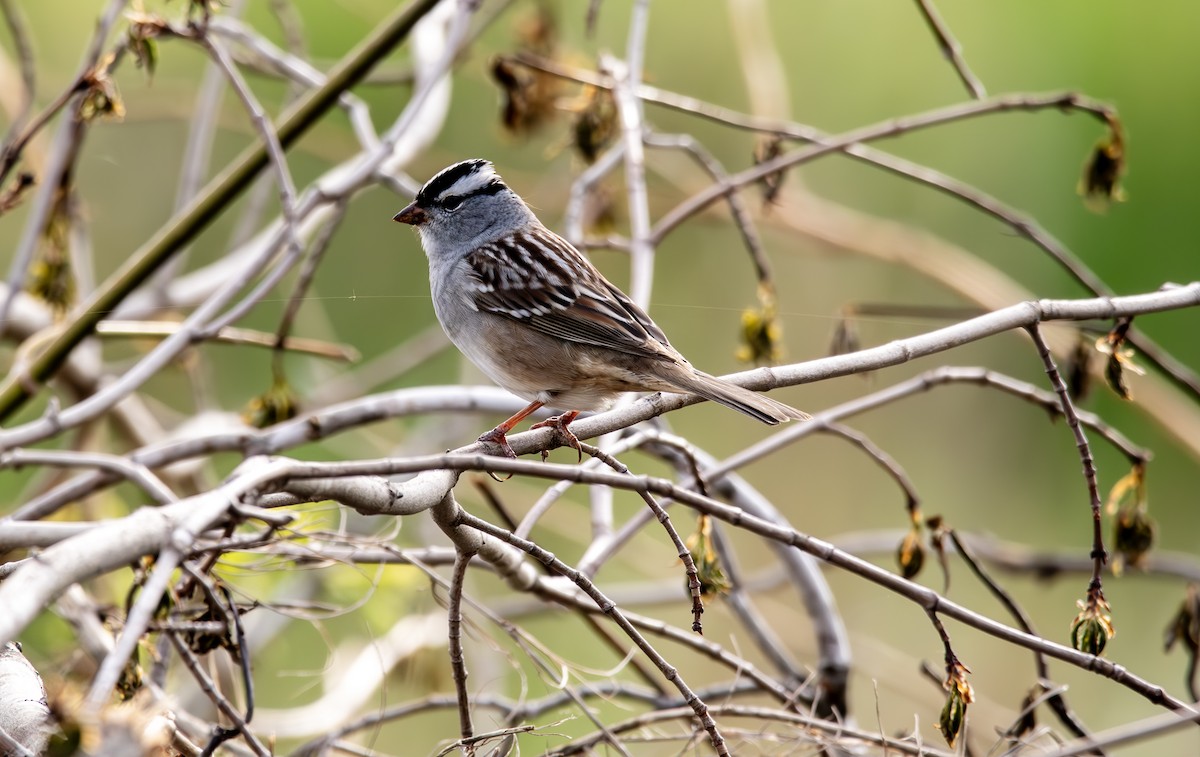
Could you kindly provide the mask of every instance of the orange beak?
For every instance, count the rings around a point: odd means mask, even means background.
[[[428,214],[414,202],[406,207],[393,217],[394,221],[411,225],[418,226],[422,224],[428,220]]]

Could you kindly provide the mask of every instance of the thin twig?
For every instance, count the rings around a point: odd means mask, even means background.
[[[551,486],[520,524],[514,521],[485,480],[481,479],[475,483],[482,489],[483,494],[505,523],[505,527],[521,538],[526,538],[539,516],[533,513],[543,501],[549,500],[543,511],[564,492],[569,488],[569,481]],[[584,615],[582,619],[604,644],[614,651],[618,656],[629,659],[629,665],[646,684],[665,694],[661,682],[644,665],[640,659],[629,656],[628,651],[600,621],[591,615]],[[599,464],[599,458],[591,458],[587,464]],[[550,568],[539,563],[542,569],[548,573]],[[620,454],[621,450],[614,449],[610,454]]]
[[[692,630],[697,633],[703,633],[701,618],[704,608],[697,568],[690,552],[674,527],[668,514],[648,492],[640,492],[644,501],[667,533],[676,549],[680,561],[684,564],[688,587],[692,600],[693,625]],[[618,473],[631,475],[630,469],[614,457],[594,446],[580,442],[581,448],[590,456],[600,460]]]
[[[993,596],[1002,604],[1022,630],[1032,635],[1038,635],[1028,615],[1003,587],[992,578],[976,559],[972,551],[959,536],[955,529],[946,529],[946,533],[961,557],[975,576],[979,579]],[[1046,693],[1046,701],[1064,726],[1076,736],[1085,737],[1090,734],[1068,705],[1062,692],[1050,679],[1048,666],[1044,654],[1035,650],[1033,654],[1039,684]]]
[[[1015,542],[1004,541],[979,534],[961,534],[976,555],[1003,572],[1025,576],[1038,581],[1052,581],[1070,574],[1090,574],[1093,566],[1091,558],[1076,551],[1050,550],[1036,550]],[[1182,581],[1200,581],[1200,561],[1193,555],[1182,552],[1166,552],[1157,550],[1146,557],[1144,565],[1139,567],[1139,574],[1161,578],[1178,579]],[[842,535],[831,540],[840,548],[860,556],[893,553],[897,542],[907,532],[897,529],[884,529],[876,531],[855,532]]]
[[[135,654],[140,640],[150,624],[162,597],[170,584],[172,574],[184,557],[175,547],[165,546],[159,552],[152,571],[141,587],[136,600],[126,615],[124,626],[111,651],[102,661],[90,685],[85,705],[88,710],[98,712],[109,697],[129,659]]]
[[[3,15],[15,48],[23,86],[20,104],[17,111],[9,114],[9,127],[4,137],[2,151],[7,158],[9,146],[28,120],[36,93],[36,64],[27,24],[22,11],[14,5],[13,0],[0,0],[0,11]],[[0,174],[0,183],[4,181],[4,176]]]
[[[558,658],[553,665],[545,659],[546,653],[545,647],[529,634],[478,602],[471,599],[460,591],[460,602],[465,601],[507,634],[535,665],[566,694],[567,698],[600,730],[605,730],[604,724],[586,704],[583,697],[575,687],[566,684],[563,675],[566,665]],[[454,585],[453,579],[448,581],[432,570],[421,564],[414,562],[432,581],[452,592]],[[506,720],[510,725],[516,725],[522,718],[517,716],[521,709],[513,706]],[[610,742],[624,757],[630,757],[615,737]],[[464,736],[459,742],[469,744],[479,741],[477,737]],[[454,562],[456,571],[463,553],[456,549]],[[470,699],[464,704],[456,694],[461,719],[462,708],[471,704]],[[599,624],[593,616],[582,612],[583,619]],[[626,660],[631,656],[626,650],[617,649]],[[448,610],[453,609],[453,604],[448,602]],[[481,564],[488,565],[487,561],[481,560]],[[549,567],[543,566],[548,572]]]
[[[934,627],[943,645],[946,677],[943,683],[943,687],[951,691],[951,696],[958,696],[969,704],[971,698],[961,696],[960,692],[964,688],[969,692],[971,687],[966,683],[965,676],[970,670],[961,663],[953,649],[951,639],[936,610],[926,607],[926,614]],[[965,729],[967,723],[964,715],[959,724],[959,729],[952,733],[942,733],[952,746]]]
[[[523,551],[569,579],[590,597],[599,609],[611,618],[657,667],[665,678],[677,688],[703,726],[716,753],[725,757],[729,755],[725,742],[715,722],[709,714],[707,706],[694,692],[679,673],[645,638],[629,621],[622,612],[585,576],[536,544],[519,538],[509,532],[468,514],[460,508],[454,525],[468,527],[498,539]],[[623,477],[620,473],[614,476]]]
[[[509,739],[513,736],[538,730],[535,726],[517,726],[495,730],[468,737],[464,737],[449,744],[435,754],[434,757],[442,757],[457,749],[462,749],[466,755],[474,755],[476,747],[488,741],[500,740],[504,743],[510,743]],[[502,748],[499,753],[508,753],[508,748]],[[624,754],[628,755],[625,749],[620,749]]]
[[[884,747],[884,756],[891,750],[904,754],[920,757],[953,757],[953,753],[929,748],[906,739],[890,739],[882,735],[854,728],[846,724],[781,710],[736,704],[714,704],[711,708],[714,713],[733,717],[747,717],[765,721],[775,721],[797,726],[799,730],[810,730],[835,737],[833,744],[853,750],[856,742]],[[613,725],[611,730],[621,733],[649,727],[658,723],[688,718],[691,714],[688,708],[659,709]],[[547,752],[547,757],[565,757],[576,754],[589,754],[600,741],[601,735],[595,734],[575,741],[570,744]],[[808,749],[796,748],[793,753],[801,754],[808,753]]]
[[[204,564],[198,568],[189,561],[183,561],[182,567],[189,581],[194,581],[204,592],[210,605],[218,609],[224,619],[224,634],[232,637],[233,649],[229,651],[238,664],[242,677],[246,705],[245,722],[250,723],[253,719],[256,701],[253,677],[251,673],[250,648],[247,643],[244,629],[241,619],[241,613],[225,585],[216,585],[208,575],[221,555],[215,551],[209,553]],[[232,524],[226,526],[226,532],[232,532]]]
[[[1165,734],[1196,723],[1200,721],[1200,710],[1164,713],[1096,733],[1071,743],[1066,744],[1055,750],[1042,753],[1042,757],[1073,757],[1094,752],[1105,747],[1115,747],[1134,742],[1145,742],[1151,737]]]
[[[327,78],[325,74],[306,60],[278,48],[267,39],[253,32],[243,23],[227,16],[213,18],[209,26],[210,33],[226,38],[250,50],[268,62],[273,72],[278,72],[293,84],[289,91],[320,87],[326,83]],[[374,149],[378,144],[379,140],[365,102],[349,92],[344,92],[337,102],[345,112],[363,149]],[[238,227],[244,230],[233,234],[234,247],[249,237],[257,213],[247,213],[239,220]]]
[[[301,247],[298,234],[297,193],[287,162],[284,146],[270,118],[222,46],[213,40],[204,29],[200,29],[190,37],[207,51],[225,75],[245,108],[265,150],[269,166],[275,174],[279,192],[287,252],[293,252]]]
[[[269,0],[269,8],[279,25],[283,35],[289,54],[296,57],[305,57],[307,52],[304,35],[302,20],[296,9],[295,5],[287,0]]]
[[[435,694],[415,701],[376,710],[302,745],[292,753],[292,757],[314,757],[346,735],[433,710],[451,709],[458,705],[453,695],[439,695]],[[511,720],[526,721],[560,709],[571,700],[567,692],[556,692],[539,699],[520,702],[504,697],[483,694],[476,697],[473,703],[477,709],[494,710],[508,714]],[[689,714],[693,711],[677,699],[665,698],[651,689],[641,689],[619,680],[597,681],[578,694],[591,698],[624,698],[662,708],[685,708]],[[700,693],[706,696],[727,695],[754,691],[743,684],[710,689]]]
[[[1104,546],[1101,516],[1102,501],[1097,481],[1097,472],[1091,450],[1068,390],[1064,382],[1038,326],[1034,324],[1027,328],[1052,386],[1059,399],[1062,413],[1073,436],[1080,458],[1091,508],[1093,540],[1091,555],[1093,562],[1092,577],[1088,587],[1089,602],[1094,594],[1103,599],[1101,585],[1103,568],[1107,560],[1107,553]]]
[[[7,468],[18,469],[23,466],[40,465],[55,467],[85,467],[107,472],[138,485],[156,504],[165,505],[179,499],[170,488],[148,468],[122,456],[95,452],[43,449],[14,449],[0,454],[0,469]]]
[[[211,59],[206,66],[196,95],[188,130],[175,197],[174,212],[179,212],[191,201],[200,189],[208,168],[217,130],[226,77],[217,61]],[[189,252],[186,247],[159,269],[154,276],[152,286],[156,297],[162,302],[167,302],[167,289],[186,261]],[[238,0],[229,6],[226,12],[235,18],[241,14],[246,4],[245,0]]]
[[[275,348],[348,362],[355,362],[360,359],[360,353],[352,345],[331,343],[323,340],[290,336],[286,337],[280,346],[278,335],[251,329],[227,326],[221,329],[212,337],[213,341],[231,344]],[[110,319],[97,323],[96,331],[98,336],[141,338],[167,337],[180,331],[182,324],[175,321],[131,321]]]
[[[821,424],[820,431],[845,439],[862,451],[891,477],[904,493],[907,505],[911,509],[920,502],[920,498],[911,479],[901,465],[890,455],[864,434],[839,423]]]
[[[238,710],[218,689],[216,684],[205,671],[200,661],[179,636],[178,632],[168,630],[167,635],[175,649],[202,691],[226,718],[233,723],[233,729],[217,728],[205,752],[211,754],[215,747],[232,736],[240,733],[254,752],[261,757],[269,757],[271,751],[260,742]]]
[[[765,253],[761,239],[747,206],[739,193],[732,193],[727,196],[730,214],[750,255],[759,283],[773,293],[775,289],[771,274],[771,264]],[[691,156],[710,177],[715,182],[725,181],[728,175],[718,160],[694,137],[688,134],[666,135],[647,132],[645,139],[647,146],[681,149]]]
[[[874,393],[852,400],[819,413],[811,422],[794,425],[742,450],[724,461],[710,474],[714,479],[724,472],[738,469],[772,454],[786,445],[818,432],[824,423],[837,421],[943,385],[964,383],[993,388],[1036,404],[1056,414],[1062,413],[1062,405],[1054,395],[1000,373],[980,368],[947,366],[929,371]],[[1081,424],[1095,431],[1132,461],[1148,460],[1149,452],[1135,445],[1093,413],[1075,410],[1076,417]]]
[[[344,217],[348,204],[343,200],[335,205],[332,217],[326,224],[314,241],[300,273],[277,329],[274,353],[274,365],[277,376],[282,374],[281,362],[293,323],[319,265],[335,233]]]
[[[940,48],[943,54],[951,63],[962,82],[972,97],[978,100],[986,97],[986,91],[979,79],[972,72],[963,57],[961,46],[938,13],[931,0],[917,0],[918,7],[924,19],[937,39]]]
[[[869,142],[985,115],[1016,110],[1034,112],[1047,109],[1079,109],[1102,118],[1111,111],[1075,93],[1060,93],[1040,96],[1016,95],[999,96],[985,100],[951,106],[914,115],[896,118],[850,131],[808,147],[795,150],[730,176],[727,181],[713,184],[678,205],[659,220],[651,237],[652,243],[658,244],[685,220],[707,207],[721,197],[773,174],[805,163],[834,152],[839,152],[854,144]]]
[[[753,640],[755,645],[787,680],[798,680],[802,678],[802,672],[789,653],[786,646],[774,631],[769,621],[759,612],[745,586],[733,547],[722,528],[714,524],[712,533],[714,546],[721,566],[729,581],[729,589],[722,596],[730,610]]]
[[[764,655],[786,676],[785,683],[796,690],[787,703],[798,701],[815,708],[822,717],[845,713],[845,684],[850,658],[846,631],[834,606],[831,593],[815,560],[802,553],[770,544],[791,583],[798,593],[814,627],[819,654],[818,676],[809,683],[807,674],[799,670],[765,625],[754,622],[755,611],[745,594],[734,554],[719,524],[712,525],[715,547],[732,586],[726,599]],[[645,451],[668,461],[682,474],[691,478],[690,487],[709,497],[708,471],[717,461],[706,451],[676,436],[658,431],[643,431],[629,437]],[[777,509],[764,497],[736,475],[725,475],[711,485],[727,501],[758,517],[784,522]],[[595,554],[590,569],[595,573],[647,520],[640,512],[628,520],[604,551]]]
[[[631,612],[625,612],[626,619],[636,628],[675,643],[694,653],[711,660],[726,668],[752,685],[756,691],[768,695],[779,702],[793,708],[811,703],[812,698],[802,693],[798,696],[795,690],[760,671],[755,665],[744,657],[731,653],[720,645],[692,632],[650,617]],[[590,599],[575,595],[564,596],[561,590],[553,591],[549,585],[531,587],[543,602],[548,600],[594,614],[604,614],[604,610],[596,606]],[[739,690],[736,686],[731,688],[717,689],[724,696]],[[701,696],[702,700],[707,701],[708,697]]]
[[[458,550],[456,557],[448,594],[448,605],[447,609],[448,631],[447,635],[449,656],[456,695],[461,739],[465,746],[464,751],[468,756],[474,754],[474,748],[470,741],[474,733],[471,712],[471,697],[467,687],[468,672],[466,668],[462,640],[462,629],[463,619],[461,607],[466,571],[473,555]]]

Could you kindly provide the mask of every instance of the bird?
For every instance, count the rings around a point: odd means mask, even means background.
[[[433,310],[450,341],[492,381],[530,404],[477,440],[498,445],[503,456],[516,457],[505,436],[528,416],[544,406],[565,411],[532,427],[555,427],[578,452],[580,443],[567,426],[581,411],[606,409],[622,393],[651,391],[692,394],[722,404],[771,426],[788,420],[808,420],[810,415],[783,403],[698,370],[671,344],[662,329],[634,301],[602,275],[572,244],[546,227],[518,194],[508,187],[488,159],[468,159],[444,168],[425,183],[411,203],[394,216],[392,220],[415,227],[428,260]]]

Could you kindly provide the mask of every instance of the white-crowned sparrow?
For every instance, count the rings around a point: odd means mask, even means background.
[[[515,457],[504,436],[523,419],[544,405],[569,411],[552,422],[573,440],[566,426],[580,411],[605,408],[621,393],[639,391],[691,393],[727,406],[768,424],[810,417],[795,408],[696,370],[668,341],[664,333],[641,308],[609,281],[571,244],[545,227],[520,197],[507,187],[488,160],[472,159],[446,167],[427,182],[410,204],[393,219],[416,227],[429,262],[432,299],[436,315],[451,341],[496,383],[531,404],[479,439],[499,444],[506,455]]]

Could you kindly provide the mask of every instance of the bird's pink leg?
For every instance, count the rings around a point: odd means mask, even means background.
[[[545,403],[534,401],[527,406],[491,430],[478,437],[477,441],[494,443],[500,446],[503,456],[514,459],[518,456],[507,441],[506,434],[527,417],[542,407]]]

